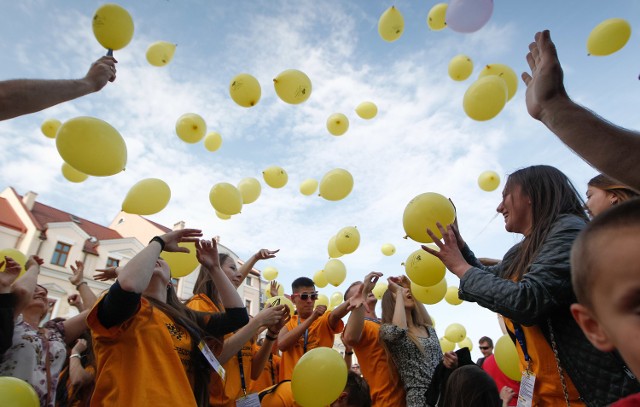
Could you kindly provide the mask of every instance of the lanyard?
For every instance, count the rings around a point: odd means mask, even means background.
[[[269,355],[269,360],[271,369],[271,373],[272,385],[274,385],[276,384],[275,379],[275,371],[273,363],[273,355],[271,352]]]
[[[243,364],[242,352],[240,349],[237,354],[237,360],[238,358],[240,377],[242,390],[245,397],[247,395],[246,390],[246,386],[244,373]]]
[[[378,324],[380,325],[381,323],[382,322],[378,319],[371,318],[369,317],[365,317],[364,319]]]
[[[304,342],[303,349],[303,353],[305,353],[307,352],[308,336],[309,331],[308,327],[305,331],[304,336]],[[298,317],[298,326],[299,326],[301,322],[301,318],[299,315]]]
[[[512,321],[514,327],[515,335],[516,338],[520,345],[524,355],[525,361],[530,362],[531,359],[527,351],[526,340],[521,325],[516,323]]]

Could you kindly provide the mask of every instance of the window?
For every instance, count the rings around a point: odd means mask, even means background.
[[[245,303],[247,311],[250,315],[251,312],[251,300],[245,299]]]
[[[112,267],[118,267],[119,265],[119,261],[120,260],[109,257],[107,260],[106,265],[107,268]]]
[[[52,264],[64,267],[66,263],[71,246],[61,242],[57,242],[51,261],[51,265]]]
[[[247,277],[245,281],[245,284],[248,286],[252,286],[252,281],[251,277]]]

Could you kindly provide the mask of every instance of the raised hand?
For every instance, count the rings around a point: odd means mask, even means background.
[[[94,270],[97,272],[93,275],[94,280],[99,281],[106,281],[117,278],[120,267],[116,267],[112,266],[113,267],[109,267],[102,269],[98,269]]]
[[[454,369],[458,367],[458,357],[456,353],[452,351],[444,353],[443,358],[443,365],[448,369]]]
[[[390,277],[387,279],[388,283],[388,289],[393,293],[397,293],[402,292],[402,281],[401,277]]]
[[[269,306],[260,311],[256,316],[261,326],[266,326],[273,335],[277,335],[282,327],[286,324],[285,320],[288,321],[289,312],[288,308],[284,305],[278,305],[276,306]]]
[[[383,276],[383,274],[379,272],[372,272],[365,276],[365,277],[363,281],[362,290],[362,296],[366,297],[370,293],[371,293],[379,279]]]
[[[327,311],[327,307],[323,305],[318,305],[314,310],[312,317],[316,318],[316,319],[322,316]]]
[[[257,260],[264,260],[266,259],[275,258],[277,253],[279,252],[279,249],[275,250],[263,249],[261,249],[254,255]]]
[[[438,246],[439,250],[435,250],[425,245],[421,245],[422,249],[439,258],[449,270],[461,278],[471,266],[465,260],[459,248],[455,233],[451,225],[447,226],[446,230],[439,222],[436,224],[443,237],[441,241],[431,229],[427,229],[427,232],[432,239],[435,245]]]
[[[271,297],[275,297],[279,295],[278,289],[279,285],[276,280],[272,280],[269,284],[269,291],[271,295]]]
[[[22,270],[22,266],[18,263],[11,257],[5,256],[4,260],[0,261],[0,268],[6,265],[6,266],[3,272],[0,272],[0,293],[6,293],[10,292],[10,288],[13,283],[18,277]]]
[[[72,285],[77,286],[83,282],[84,278],[84,264],[81,260],[76,260],[75,263],[75,268],[74,265],[70,265],[71,271],[72,269],[73,274],[69,279]]]
[[[189,253],[190,251],[188,248],[177,245],[182,242],[198,242],[200,237],[202,237],[202,231],[197,229],[183,229],[169,232],[159,237],[163,240],[164,244],[164,251],[169,252],[176,252]]]
[[[76,343],[72,349],[72,354],[80,354],[86,350],[87,348],[87,343],[85,339],[79,338]]]
[[[83,80],[89,85],[92,90],[98,91],[104,87],[109,82],[113,82],[116,78],[116,69],[115,64],[118,62],[111,56],[103,56],[93,63]]]
[[[196,257],[201,265],[211,271],[215,269],[220,268],[219,257],[217,246],[217,242],[215,239],[211,239],[211,241],[205,240],[200,240],[196,241],[195,245],[196,249]]]
[[[82,300],[79,294],[75,293],[68,296],[68,301],[69,305],[73,306],[79,309],[80,311],[83,307],[83,305]]]
[[[33,255],[28,258],[28,259],[25,265],[25,270],[27,270],[33,266],[38,266],[38,267],[44,263],[44,260],[37,256]]]

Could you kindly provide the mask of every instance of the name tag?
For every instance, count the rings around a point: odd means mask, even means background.
[[[236,400],[236,407],[260,407],[260,403],[259,394],[257,393],[252,393],[247,395]]]
[[[531,371],[525,370],[522,375],[518,397],[517,407],[531,407],[533,398],[535,382],[536,377]]]
[[[198,347],[208,362],[216,372],[221,378],[223,382],[225,381],[226,373],[224,369],[208,346],[207,346],[205,342],[201,340]]]

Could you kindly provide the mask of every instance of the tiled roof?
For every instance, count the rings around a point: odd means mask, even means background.
[[[66,222],[75,222],[78,226],[80,228],[90,236],[97,238],[98,240],[117,239],[123,238],[117,231],[63,211],[43,204],[39,202],[35,202],[34,206],[31,212],[40,224],[45,225],[49,223]]]
[[[23,233],[27,231],[27,229],[16,213],[11,206],[9,202],[5,199],[0,197],[0,225]]]
[[[155,226],[166,233],[171,232],[172,230],[172,229],[150,220],[146,218],[141,216],[143,219]]]

